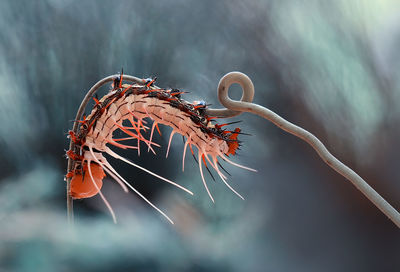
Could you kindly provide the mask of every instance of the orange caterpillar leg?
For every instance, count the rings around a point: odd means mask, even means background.
[[[86,163],[85,163],[83,168],[84,176],[81,174],[76,174],[72,177],[70,190],[70,194],[74,199],[89,198],[94,196],[99,193],[103,183],[102,181],[105,176],[105,174],[101,166],[92,162],[90,166],[94,182],[92,181],[90,176],[88,172],[88,167]]]

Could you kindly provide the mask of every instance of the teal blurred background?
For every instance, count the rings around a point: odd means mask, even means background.
[[[109,160],[136,188],[155,203],[176,222],[173,226],[133,193],[126,194],[110,179],[106,178],[103,191],[116,212],[119,222],[115,225],[99,197],[75,202],[75,226],[73,230],[67,226],[64,176],[67,163],[64,155],[69,143],[66,137],[81,101],[89,88],[101,78],[119,72],[122,66],[127,74],[139,77],[158,76],[157,86],[187,89],[186,100],[204,100],[219,108],[215,89],[220,77],[235,69],[249,75],[256,87],[255,102],[268,107],[282,116],[312,132],[324,142],[330,150],[364,178],[396,208],[400,208],[399,140],[400,136],[400,2],[395,0],[315,1],[273,0],[235,1],[154,1],[109,1],[47,0],[39,1],[0,1],[0,245],[0,271],[311,271],[400,271],[400,231],[349,182],[325,165],[307,144],[258,117],[246,113],[229,121],[243,120],[239,127],[253,136],[241,136],[244,146],[234,161],[259,169],[257,174],[226,165],[231,184],[247,199],[243,202],[219,181],[215,182],[206,174],[210,189],[216,200],[214,205],[205,193],[196,163],[187,156],[184,174],[181,170],[183,143],[179,137],[174,138],[169,159],[164,157],[170,128],[162,127],[163,136],[155,139],[163,146],[157,155],[143,154],[139,157],[133,152],[119,152],[141,165],[187,187],[195,193],[193,197],[146,174],[114,160]],[[231,91],[233,97],[240,98],[240,89],[234,86]]]

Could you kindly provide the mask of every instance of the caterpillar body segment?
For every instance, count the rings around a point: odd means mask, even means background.
[[[166,157],[168,157],[173,134],[181,134],[186,140],[184,146],[182,166],[183,171],[186,151],[188,146],[193,156],[198,163],[201,176],[204,186],[210,198],[214,202],[213,198],[209,190],[203,174],[202,164],[204,164],[209,173],[213,177],[208,166],[214,169],[227,187],[242,199],[244,198],[227,183],[227,178],[219,169],[218,165],[225,171],[218,161],[219,157],[231,164],[251,171],[255,170],[230,161],[226,156],[235,155],[240,143],[237,138],[240,133],[239,127],[232,131],[221,128],[227,124],[218,125],[211,122],[215,118],[205,115],[206,104],[204,101],[189,103],[181,98],[182,92],[176,89],[161,89],[154,86],[155,79],[145,79],[142,84],[122,84],[123,74],[115,79],[111,91],[100,99],[94,98],[95,104],[90,114],[79,121],[80,125],[77,133],[70,131],[69,136],[75,144],[73,150],[67,150],[67,156],[74,161],[74,169],[65,176],[72,178],[69,194],[74,199],[91,197],[99,193],[116,222],[115,216],[111,206],[101,192],[102,181],[106,173],[119,183],[126,193],[128,188],[137,194],[172,223],[170,218],[142,195],[134,188],[111,166],[103,155],[105,153],[150,174],[159,179],[169,183],[191,194],[192,192],[178,184],[134,163],[128,159],[121,156],[109,148],[110,145],[123,149],[135,149],[140,156],[142,142],[146,145],[147,151],[151,151],[155,154],[159,145],[152,141],[155,129],[161,135],[158,125],[162,124],[173,128],[168,143]],[[126,137],[114,138],[113,133],[116,129],[126,133]],[[128,145],[123,142],[127,140],[136,140],[137,145]],[[198,149],[198,161],[194,154],[193,145]],[[147,140],[142,132],[149,132],[150,136]],[[130,124],[126,126],[126,119]],[[149,124],[150,119],[153,123]]]

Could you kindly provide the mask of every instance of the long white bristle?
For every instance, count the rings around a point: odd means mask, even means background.
[[[259,172],[257,170],[247,167],[231,161],[223,154],[221,153],[219,153],[219,155],[222,159],[231,164],[238,167],[251,171],[255,172]]]
[[[102,162],[96,157],[94,153],[91,145],[88,146],[90,153],[96,162],[104,169],[105,169],[105,163],[107,163],[108,163],[106,159],[102,156],[102,158],[100,158],[106,162],[104,163]],[[121,187],[122,187],[125,192],[128,192],[128,188],[125,185],[125,184],[118,180],[116,180]]]
[[[188,140],[185,142],[183,154],[182,165],[182,172],[184,172],[184,166],[185,160],[186,150],[190,139],[186,139]]]
[[[110,212],[112,216],[113,220],[113,221],[116,225],[117,221],[117,220],[114,212],[111,205],[109,203],[105,197],[102,193],[100,189],[97,185],[95,181],[94,180],[91,170],[91,165],[90,167],[91,160],[87,160],[88,166],[89,174],[94,186],[95,186],[98,191],[99,194],[106,206]]]
[[[244,197],[240,194],[234,189],[230,186],[226,180],[226,176],[225,178],[224,176],[221,172],[218,167],[216,158],[214,156],[213,158],[214,164],[212,165],[214,165],[217,172],[220,177],[226,186],[240,198],[243,200],[244,200]]]
[[[136,164],[121,156],[117,154],[107,147],[105,152],[115,158],[123,161],[131,165],[156,177],[173,185],[183,190],[192,195],[194,194],[189,190],[182,186],[176,183],[157,174],[156,174],[149,170]]]
[[[175,134],[175,130],[172,130],[169,140],[166,154],[166,158],[168,158],[168,156],[169,152],[172,139],[174,134]]]
[[[174,222],[161,210],[145,197],[138,191],[129,183],[121,176],[118,173],[108,162],[106,165],[106,166],[121,180],[134,192],[138,195],[144,200],[152,207],[165,217],[171,224],[174,224]]]
[[[215,203],[215,202],[208,188],[206,181],[205,181],[202,169],[202,159],[201,157],[202,155],[200,151],[198,151],[198,160],[200,172],[203,183],[208,194],[213,203]]]

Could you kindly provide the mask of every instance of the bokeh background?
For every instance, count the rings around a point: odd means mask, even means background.
[[[127,74],[141,77],[158,76],[157,85],[191,91],[184,96],[188,100],[203,99],[217,108],[216,86],[221,76],[236,69],[250,75],[256,87],[255,102],[267,107],[318,136],[332,152],[362,176],[396,208],[400,208],[399,140],[400,136],[400,2],[396,0],[312,1],[277,0],[231,1],[192,0],[152,1],[5,0],[0,4],[0,271],[130,271],[400,271],[400,231],[349,182],[325,165],[310,146],[259,117],[243,114],[230,121],[242,120],[241,129],[253,136],[240,136],[245,143],[235,161],[260,170],[253,173],[227,165],[231,183],[247,200],[241,201],[219,181],[215,182],[205,174],[216,201],[213,205],[203,188],[196,163],[188,155],[185,172],[181,172],[182,140],[175,136],[169,158],[164,156],[170,128],[162,127],[163,136],[155,138],[162,146],[157,155],[143,154],[139,157],[133,152],[119,152],[134,161],[187,187],[196,193],[193,197],[148,175],[114,160],[110,161],[136,188],[155,203],[176,222],[173,226],[133,193],[126,194],[110,179],[106,178],[103,191],[116,212],[119,222],[115,225],[99,197],[75,202],[75,223],[73,231],[67,226],[64,176],[67,163],[64,153],[68,146],[67,134],[80,103],[88,89],[101,78],[119,72],[122,66]],[[240,88],[232,87],[231,96],[240,98]]]

